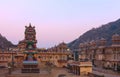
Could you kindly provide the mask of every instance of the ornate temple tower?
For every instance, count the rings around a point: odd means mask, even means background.
[[[33,28],[30,23],[28,27],[26,25],[25,28],[26,28],[25,31],[25,36],[26,48],[28,48],[28,45],[30,49],[32,47],[33,47],[34,50],[36,47],[37,40],[36,39],[36,33],[34,25]],[[32,46],[29,46],[31,43]]]
[[[19,40],[18,48],[23,51],[24,50],[28,49],[28,44],[30,49],[31,46],[33,48],[31,49],[36,49],[36,44],[37,42],[36,37],[36,33],[34,25],[33,28],[30,23],[29,26],[25,26],[25,30],[24,34],[25,36],[24,40],[20,41]],[[30,44],[31,44],[31,45],[30,46]]]
[[[24,57],[23,65],[22,72],[23,73],[39,73],[38,63],[37,58],[36,44],[37,42],[36,37],[36,33],[34,25],[33,28],[30,23],[28,27],[26,25],[25,28],[26,28],[25,31],[25,39],[23,40],[24,44],[25,51],[23,51]]]

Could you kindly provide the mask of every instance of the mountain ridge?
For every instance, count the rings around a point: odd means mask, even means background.
[[[0,49],[6,49],[10,47],[15,47],[14,43],[13,45],[12,42],[9,41],[5,38],[7,37],[5,37],[0,34]]]
[[[109,22],[109,23],[99,26],[101,27],[95,28],[93,28],[89,30],[80,36],[78,36],[80,37],[76,39],[69,43],[68,42],[68,47],[71,49],[78,48],[78,47],[80,43],[89,42],[93,40],[101,40],[99,39],[104,38],[108,41],[107,45],[110,45],[111,44],[110,40],[111,42],[111,38],[113,34],[119,34],[120,36],[120,19],[117,20],[112,22]]]

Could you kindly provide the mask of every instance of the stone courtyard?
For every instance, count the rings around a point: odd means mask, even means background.
[[[54,67],[54,69],[53,67],[51,71],[45,68],[41,68],[40,73],[21,73],[21,70],[19,69],[14,69],[14,70],[9,76],[8,71],[9,70],[5,69],[3,70],[2,68],[2,73],[0,70],[0,77],[81,77],[76,75],[75,75],[71,73],[68,73],[67,69],[63,68],[58,68]],[[80,76],[83,77],[88,77],[86,76]],[[65,76],[60,76],[60,75],[64,75]]]
[[[4,68],[0,69],[0,77],[89,77],[87,76],[81,76],[75,75],[71,73],[68,73],[68,70],[65,68],[59,68],[55,67],[47,69],[49,68],[45,67],[47,66],[41,65],[40,73],[21,73],[21,69],[19,68],[16,69],[16,67],[9,76],[8,72],[9,72],[7,68]],[[120,74],[118,75],[110,72],[110,74],[108,70],[108,72],[103,72],[106,70],[101,70],[101,73],[99,70],[95,70],[94,68],[93,73],[100,75],[104,75],[106,77],[120,77]],[[62,75],[64,76],[59,76]]]

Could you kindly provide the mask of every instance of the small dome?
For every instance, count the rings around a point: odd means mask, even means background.
[[[83,43],[80,43],[79,47],[83,47],[84,46]]]
[[[107,39],[101,38],[99,42],[100,45],[102,46],[106,45],[106,40]]]
[[[118,40],[120,36],[118,34],[114,34],[112,37],[112,40]]]
[[[111,37],[119,37],[119,35],[117,34],[115,34]]]
[[[104,38],[99,39],[102,41],[106,41],[106,39]]]
[[[93,39],[90,43],[90,45],[96,45],[95,39],[94,41]]]
[[[67,48],[67,44],[63,42],[61,43],[56,47],[63,48]]]

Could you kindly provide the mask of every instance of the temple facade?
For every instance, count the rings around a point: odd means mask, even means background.
[[[68,45],[63,42],[61,43],[56,46],[46,49],[37,48],[36,45],[37,42],[36,37],[36,32],[35,27],[30,24],[28,25],[30,26],[25,26],[24,39],[18,43],[17,47],[13,48],[9,48],[9,49],[3,52],[4,51],[0,50],[0,65],[7,67],[8,67],[8,63],[11,63],[14,67],[21,68],[22,68],[22,72],[33,72],[28,69],[34,67],[36,67],[37,68],[41,66],[40,64],[44,64],[49,63],[57,67],[66,67],[67,65],[68,57],[72,54],[68,47],[66,46]]]
[[[66,67],[67,66],[68,58],[72,53],[71,52],[67,46],[63,41],[62,43],[61,43],[58,45],[54,47],[48,49],[42,50],[38,49],[39,54],[38,52],[38,58],[39,62],[44,63],[48,62],[52,64],[57,67]]]

